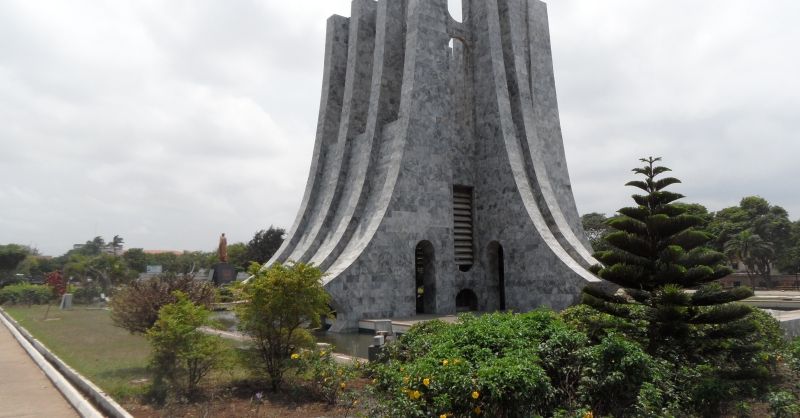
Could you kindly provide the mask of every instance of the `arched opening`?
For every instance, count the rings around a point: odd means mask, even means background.
[[[448,0],[448,10],[450,15],[455,21],[459,22],[463,22],[463,7],[462,0]]]
[[[492,241],[488,246],[488,258],[489,264],[488,268],[490,280],[492,281],[492,285],[496,285],[498,294],[499,310],[506,310],[506,304],[505,282],[504,271],[504,251],[502,246],[496,241]]]
[[[478,299],[476,294],[470,289],[462,289],[456,296],[456,308],[457,312],[478,311]]]
[[[428,241],[420,241],[415,248],[415,285],[416,313],[421,314],[430,313],[434,313],[435,307],[435,257],[433,245]]]

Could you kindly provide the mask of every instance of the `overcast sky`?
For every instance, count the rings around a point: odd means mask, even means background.
[[[273,225],[290,228],[303,193],[312,151],[319,102],[326,18],[332,14],[350,15],[350,0],[172,1],[5,0],[0,2],[0,244],[14,242],[38,247],[45,254],[56,255],[95,236],[122,235],[128,248],[203,250],[215,248],[220,232],[226,232],[230,242],[248,241],[256,230]],[[639,0],[550,0],[549,7],[556,79],[567,158],[579,212],[611,213],[630,202],[631,189],[623,187],[640,156],[660,155],[684,183],[673,189],[714,210],[737,204],[744,195],[760,195],[788,210],[792,219],[800,218],[800,76],[800,1],[702,0],[645,1]]]

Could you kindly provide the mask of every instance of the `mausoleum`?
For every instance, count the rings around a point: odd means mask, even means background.
[[[538,0],[463,0],[463,22],[456,21],[449,15],[447,0],[354,0],[350,17],[333,16],[328,19],[322,92],[313,158],[302,204],[286,240],[269,263],[293,261],[313,263],[325,271],[324,284],[332,296],[337,317],[333,330],[353,330],[360,319],[406,317],[418,314],[450,314],[465,310],[529,310],[543,305],[560,309],[576,302],[584,284],[599,281],[586,268],[595,263],[577,215],[564,153],[555,88],[546,4]]]

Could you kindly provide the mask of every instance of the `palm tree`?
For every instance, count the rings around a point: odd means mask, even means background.
[[[753,278],[757,274],[763,277],[771,288],[770,265],[769,261],[774,252],[773,245],[748,229],[743,231],[729,239],[724,245],[724,254],[732,261],[741,262],[745,265],[747,274],[754,289]]]
[[[121,249],[124,242],[123,238],[118,235],[115,235],[112,240],[111,245],[115,256],[119,254],[117,254],[118,249]]]

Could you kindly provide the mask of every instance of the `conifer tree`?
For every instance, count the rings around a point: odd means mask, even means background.
[[[750,307],[734,302],[752,296],[752,291],[744,286],[726,290],[712,282],[731,273],[724,264],[725,256],[704,246],[712,236],[695,228],[702,223],[702,218],[686,213],[686,207],[673,203],[684,196],[664,189],[681,181],[673,177],[659,177],[671,169],[655,164],[662,159],[650,157],[641,159],[645,166],[631,170],[645,178],[625,184],[640,189],[645,193],[631,196],[638,206],[621,208],[616,216],[607,222],[614,231],[604,237],[611,249],[598,252],[594,255],[602,264],[595,267],[595,273],[603,279],[620,287],[622,291],[613,292],[601,287],[586,287],[582,300],[589,306],[622,319],[628,324],[639,323],[643,334],[639,336],[649,352],[655,355],[680,354],[683,358],[702,357],[709,351],[735,350],[733,341],[740,341],[754,331],[755,326],[745,318],[751,311]],[[697,289],[693,293],[686,289]]]

